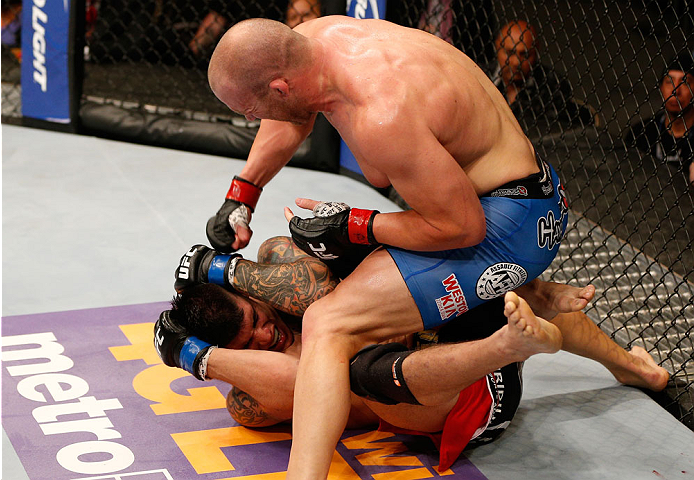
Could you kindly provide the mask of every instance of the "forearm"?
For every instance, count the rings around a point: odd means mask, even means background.
[[[209,356],[207,367],[207,377],[228,383],[247,393],[255,399],[270,413],[276,415],[280,412],[291,411],[298,359],[284,353],[258,350],[234,350],[222,348],[216,348]]]
[[[239,176],[244,179],[260,187],[264,187],[289,161],[303,141],[307,138],[313,127],[314,118],[308,124],[299,126],[290,123],[270,120],[262,120],[257,134],[252,146],[246,163]]]
[[[476,245],[482,241],[486,232],[483,213],[480,205],[480,212],[475,211],[475,215],[471,215],[469,221],[463,220],[459,223],[454,224],[447,220],[441,222],[427,218],[413,210],[398,212],[379,214],[374,218],[373,234],[377,242],[413,251],[436,251],[469,247]],[[479,200],[475,200],[479,205]]]
[[[309,305],[331,292],[339,281],[322,262],[312,258],[306,258],[291,263],[283,264],[260,264],[245,260],[239,260],[236,267],[232,284],[234,289],[255,299],[260,300],[279,310],[294,316],[302,316]]]
[[[474,186],[463,170],[447,155],[435,160],[446,168],[440,166],[420,167],[402,172],[387,172],[388,177],[394,187],[411,208],[410,210],[376,215],[374,220],[373,231],[375,239],[380,243],[415,251],[436,251],[469,247],[479,244],[486,236],[486,221],[484,211]]]

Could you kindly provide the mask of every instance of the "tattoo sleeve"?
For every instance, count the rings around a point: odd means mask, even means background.
[[[236,267],[233,283],[234,288],[254,298],[265,302],[277,309],[295,316],[302,316],[309,305],[332,291],[338,283],[338,279],[330,271],[325,264],[314,258],[308,256],[290,263],[268,264],[259,264],[243,260],[239,261]]]
[[[234,386],[227,396],[227,400],[226,404],[229,412],[233,419],[243,426],[256,427],[272,425],[280,421],[269,416],[255,399],[245,392]]]
[[[284,263],[290,263],[300,259],[308,259],[313,258],[296,246],[293,242],[291,238],[284,236],[277,236],[264,241],[260,246],[257,257],[259,263],[279,264]]]

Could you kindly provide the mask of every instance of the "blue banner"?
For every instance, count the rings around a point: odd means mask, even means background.
[[[375,19],[384,19],[386,10],[386,0],[348,0],[347,11],[347,15],[359,19],[364,19],[368,18]]]
[[[22,28],[22,112],[23,116],[60,123],[70,123],[70,100],[68,50],[70,36],[70,0],[25,0],[23,9]]]
[[[347,15],[359,19],[384,19],[386,12],[386,0],[348,0],[347,7]],[[354,156],[345,143],[341,139],[340,152],[340,166],[362,176],[362,172]]]

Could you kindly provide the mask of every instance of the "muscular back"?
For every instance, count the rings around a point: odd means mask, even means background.
[[[385,186],[393,181],[393,172],[403,167],[394,158],[392,166],[385,151],[383,157],[374,152],[374,136],[382,135],[380,139],[386,149],[397,151],[398,145],[389,144],[388,138],[407,138],[413,142],[435,139],[465,172],[479,195],[513,179],[521,178],[538,171],[531,144],[522,131],[503,97],[476,64],[460,51],[433,35],[378,20],[353,20],[342,17],[325,17],[297,26],[297,32],[327,44],[326,69],[341,97],[325,114],[350,147],[368,180],[376,186]],[[425,161],[428,149],[416,161]],[[403,150],[412,152],[412,146],[403,145]]]

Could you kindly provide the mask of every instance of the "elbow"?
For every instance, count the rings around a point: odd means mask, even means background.
[[[476,245],[482,242],[486,236],[486,223],[484,222],[473,224],[459,224],[453,225],[448,231],[439,231],[444,234],[440,236],[439,244],[445,246],[440,249],[455,249],[471,247]]]
[[[483,222],[475,228],[470,234],[469,242],[470,242],[469,246],[473,246],[479,244],[485,239],[486,235],[486,222]]]

